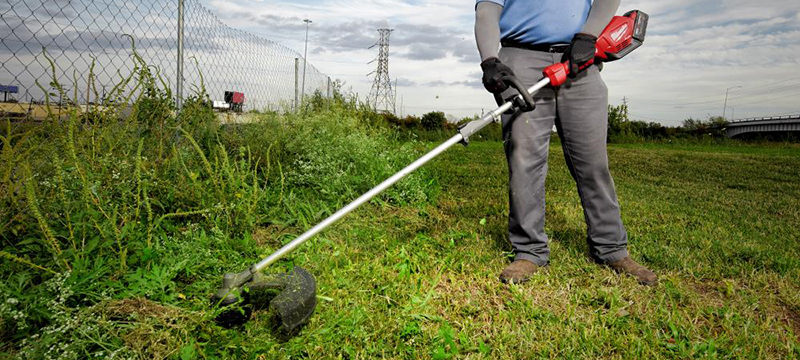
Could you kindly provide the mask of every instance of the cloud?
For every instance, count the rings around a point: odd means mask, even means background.
[[[461,80],[459,81],[451,81],[447,82],[443,81],[438,81],[432,82],[427,85],[431,86],[435,86],[458,87],[465,87],[477,89],[485,89],[480,81],[468,80]]]
[[[414,44],[409,47],[409,51],[406,53],[400,55],[404,57],[413,60],[432,60],[445,58],[448,54],[446,50],[436,46],[430,46],[423,44]]]
[[[44,19],[48,18],[57,19],[65,19],[67,20],[77,18],[77,11],[71,6],[71,2],[68,0],[51,0],[52,4],[46,3],[34,10],[34,15],[38,18]]]
[[[415,81],[404,77],[401,77],[397,78],[397,87],[415,87],[420,85]]]
[[[113,52],[132,49],[130,39],[124,36],[125,32],[118,29],[116,31],[109,25],[102,29],[84,29],[66,25],[59,27],[40,27],[41,23],[32,20],[24,21],[20,19],[9,18],[6,22],[7,27],[0,28],[0,38],[4,39],[4,46],[0,47],[0,53],[7,54],[17,54],[40,53],[43,47],[56,54],[62,51],[78,53],[94,53]],[[172,51],[175,47],[175,41],[162,37],[160,33],[152,34],[134,36],[137,50],[144,50],[153,49],[159,51]]]
[[[675,124],[690,116],[697,118],[722,112],[725,89],[731,86],[743,86],[732,91],[728,106],[735,107],[737,117],[800,110],[800,97],[792,97],[794,88],[781,89],[780,85],[797,85],[800,80],[790,80],[800,64],[800,3],[795,0],[771,0],[767,3],[748,0],[723,0],[711,2],[699,2],[691,0],[634,0],[622,4],[619,14],[631,9],[640,9],[651,16],[644,45],[619,62],[608,64],[603,73],[612,103],[619,103],[624,95],[634,112],[644,118]],[[302,1],[207,0],[223,21],[302,51],[305,32],[304,18],[314,19],[308,35],[312,62],[328,73],[343,74],[361,95],[368,93],[371,80],[363,75],[375,69],[376,63],[366,64],[377,56],[377,49],[366,50],[378,40],[377,28],[394,28],[390,42],[390,77],[397,78],[401,96],[405,91],[405,104],[420,107],[431,105],[426,111],[433,110],[446,99],[452,108],[464,108],[462,115],[473,114],[475,109],[493,107],[493,101],[480,84],[479,60],[472,33],[474,13],[473,3],[460,0],[421,1],[413,0],[325,0]]]
[[[316,19],[309,29],[309,38],[318,45],[315,52],[342,53],[351,52],[355,49],[365,49],[376,43],[379,38],[376,28],[391,28],[395,30],[390,37],[390,48],[392,55],[412,60],[434,60],[454,56],[462,61],[474,62],[478,58],[475,45],[465,46],[463,39],[472,39],[471,28],[463,28],[463,21],[442,21],[448,17],[455,18],[460,17],[452,15],[452,9],[457,9],[462,5],[455,3],[432,5],[421,4],[413,6],[400,1],[378,1],[388,9],[414,12],[414,16],[405,17],[399,16],[385,17],[388,12],[383,9],[382,16],[371,17],[363,15],[373,11],[369,3],[353,4],[354,9],[340,18],[347,19],[354,19],[354,12],[358,13],[359,20],[329,21],[327,16],[320,14],[311,17]],[[300,16],[287,15],[293,13],[289,8],[284,15],[268,13],[263,5],[264,10],[244,11],[242,4],[225,1],[214,1],[210,3],[217,7],[219,15],[226,20],[249,23],[262,28],[279,29],[280,35],[298,40],[304,40],[305,25]],[[447,9],[438,21],[419,23],[418,15],[425,13],[425,9],[436,11]],[[322,1],[319,8],[326,9],[326,2]],[[343,11],[339,8],[330,10],[335,13]],[[346,8],[350,3],[346,2],[340,6]],[[430,13],[422,17],[433,17]]]
[[[378,41],[378,28],[394,28],[390,41],[390,78],[396,78],[406,103],[434,110],[443,102],[470,115],[476,109],[493,106],[493,101],[481,86],[478,54],[473,37],[474,2],[461,0],[422,1],[418,0],[201,0],[207,10],[188,2],[187,34],[206,34],[187,37],[186,53],[217,54],[215,58],[199,66],[245,74],[254,67],[292,75],[274,86],[293,87],[294,58],[305,46],[306,25],[302,19],[314,20],[308,29],[309,66],[346,81],[361,95],[368,94],[372,78],[363,76],[376,68],[377,48],[367,49]],[[608,64],[603,73],[612,101],[618,103],[624,95],[635,113],[641,117],[675,123],[689,116],[698,117],[722,112],[725,89],[732,86],[742,86],[731,91],[728,107],[736,107],[736,115],[747,116],[800,110],[800,81],[792,76],[800,64],[800,2],[793,0],[773,0],[758,2],[747,0],[725,0],[706,2],[687,0],[634,0],[624,3],[619,13],[632,9],[641,9],[651,15],[645,44],[618,63]],[[124,51],[130,44],[119,39],[121,29],[140,23],[148,26],[134,27],[138,50],[174,60],[174,9],[133,8],[144,0],[111,3],[110,13],[139,14],[119,26],[109,27],[120,20],[112,16],[85,23],[93,30],[58,30],[61,26],[83,16],[82,8],[87,3],[64,0],[46,0],[47,6],[32,6],[27,10],[38,17],[53,19],[49,26],[42,28],[9,16],[3,18],[8,26],[0,31],[4,41],[0,55],[22,51],[25,43],[34,37],[51,46],[75,45],[61,61],[71,60],[76,51]],[[247,56],[229,56],[232,39],[240,36],[259,46],[245,49]],[[0,5],[0,12],[7,12],[12,6],[7,2]]]

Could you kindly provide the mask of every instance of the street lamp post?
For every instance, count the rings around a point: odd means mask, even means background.
[[[306,23],[306,32],[305,37],[304,54],[302,83],[301,90],[301,103],[304,103],[305,89],[306,64],[307,62],[307,50],[308,36],[309,26],[312,21],[313,20],[307,19],[302,20]]]
[[[728,93],[730,89],[739,88],[743,87],[741,86],[731,86],[733,87],[728,87],[726,90],[726,92],[723,110],[722,118],[725,119],[725,115],[727,107],[727,105]]]

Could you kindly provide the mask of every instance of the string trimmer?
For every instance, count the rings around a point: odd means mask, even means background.
[[[290,334],[296,332],[313,314],[316,304],[316,283],[312,275],[300,267],[294,267],[291,272],[280,274],[262,274],[263,270],[324,229],[457,143],[468,144],[469,137],[491,123],[500,121],[500,117],[504,112],[518,108],[533,108],[532,95],[548,85],[559,86],[566,81],[569,70],[567,62],[552,64],[543,71],[543,78],[526,90],[522,84],[514,79],[508,79],[509,86],[514,87],[520,94],[504,103],[496,109],[480,118],[460,127],[458,133],[426,154],[376,186],[258,263],[239,273],[229,273],[224,275],[221,287],[212,298],[215,304],[229,306],[215,319],[222,325],[228,327],[244,323],[249,320],[253,308],[269,307],[284,332]],[[595,59],[584,66],[581,70],[593,63],[614,61],[624,57],[643,43],[649,15],[635,9],[622,16],[615,16],[597,39]],[[278,294],[274,297],[258,298],[253,297],[254,290],[270,289]]]

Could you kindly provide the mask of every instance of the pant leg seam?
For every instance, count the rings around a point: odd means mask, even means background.
[[[569,167],[571,168],[575,175],[576,188],[578,192],[582,207],[585,219],[588,219],[588,216],[586,208],[586,204],[584,200],[584,194],[581,183],[582,177],[579,173],[578,169],[574,166],[575,162],[570,150],[570,144],[565,133],[565,135],[562,139],[564,144],[563,148],[565,152],[565,154],[569,159]],[[591,226],[587,220],[587,239],[591,230]],[[563,132],[563,126],[562,129]]]
[[[587,243],[593,249],[590,249],[590,253],[594,258],[601,259],[592,253],[596,250],[596,246],[589,242],[593,229],[592,224],[587,220],[589,219],[587,207],[586,208],[587,202],[585,199],[585,193],[583,189],[582,181],[584,178],[581,173],[575,165],[574,157],[571,150],[571,142],[563,129],[561,125],[562,132],[564,132],[564,136],[562,138],[565,155],[568,159],[570,169],[573,171],[576,183],[576,187],[580,198],[584,216],[587,226]],[[623,246],[604,256],[605,259],[618,260],[613,258],[621,254],[627,255],[627,246]],[[617,242],[622,241],[622,238],[618,238]]]

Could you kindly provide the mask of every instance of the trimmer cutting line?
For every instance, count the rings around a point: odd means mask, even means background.
[[[566,81],[569,70],[568,63],[555,63],[544,70],[542,79],[526,90],[522,84],[512,77],[503,80],[520,93],[483,117],[462,126],[457,134],[356,199],[266,258],[239,273],[224,274],[222,286],[213,297],[213,303],[222,306],[229,306],[216,319],[221,326],[230,327],[248,322],[252,310],[268,305],[284,333],[290,335],[299,330],[308,320],[313,313],[316,305],[316,282],[312,275],[300,267],[294,267],[291,272],[280,274],[262,274],[263,270],[327,227],[457,143],[467,144],[470,136],[479,131],[492,122],[499,122],[501,114],[509,110],[525,109],[529,110],[535,107],[531,96],[547,85],[560,86]],[[623,16],[615,16],[597,39],[595,58],[580,69],[580,71],[594,63],[616,61],[643,44],[649,15],[634,9]],[[260,290],[278,291],[277,296],[260,298],[254,296]]]

